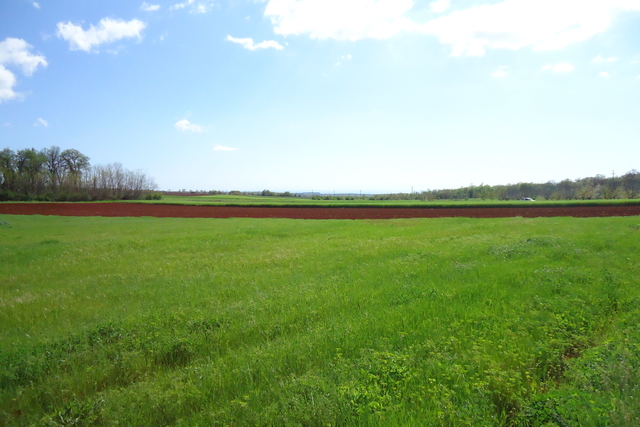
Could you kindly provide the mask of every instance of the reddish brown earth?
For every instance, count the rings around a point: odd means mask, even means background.
[[[494,208],[441,208],[411,207],[403,208],[381,207],[366,207],[360,208],[338,207],[235,207],[209,206],[159,205],[122,203],[0,203],[0,214],[39,215],[124,217],[138,217],[142,216],[188,218],[229,218],[233,217],[254,218],[330,219],[373,219],[466,217],[476,218],[521,217],[555,217],[559,216],[586,217],[634,216],[640,215],[640,206],[561,207],[537,207],[533,206]]]

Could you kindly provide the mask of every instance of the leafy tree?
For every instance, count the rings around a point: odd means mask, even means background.
[[[12,190],[15,176],[15,153],[7,148],[0,151],[0,172],[3,176],[3,183],[0,183],[4,188],[6,190]]]
[[[623,183],[624,187],[627,197],[632,198],[636,198],[640,197],[640,174],[637,170],[633,169],[625,174],[622,178]]]
[[[15,163],[19,179],[20,191],[27,196],[34,194],[40,194],[44,189],[44,183],[42,179],[42,174],[46,161],[46,157],[32,148],[30,149],[25,149],[17,151],[15,158]]]
[[[60,153],[61,160],[65,164],[68,171],[67,180],[67,185],[71,191],[78,191],[81,177],[83,171],[90,166],[89,157],[81,153],[75,149],[67,149]]]

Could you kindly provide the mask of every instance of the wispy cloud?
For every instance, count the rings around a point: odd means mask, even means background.
[[[452,56],[458,56],[464,54],[471,56],[482,56],[487,49],[508,49],[515,50],[530,46],[539,51],[555,50],[563,48],[573,43],[586,40],[597,34],[604,32],[611,24],[613,15],[622,10],[640,10],[640,3],[624,0],[594,0],[587,2],[579,0],[506,0],[497,4],[478,6],[455,12],[427,23],[422,27],[421,31],[438,36],[442,43],[453,45]]]
[[[449,9],[450,7],[451,0],[437,0],[429,4],[430,7],[433,13],[442,13]]]
[[[234,148],[226,147],[221,145],[217,145],[212,149],[215,151],[222,151],[226,152],[239,150],[237,149],[239,148]]]
[[[48,125],[49,125],[47,121],[41,118],[38,118],[36,122],[34,124],[35,127],[37,127],[41,126],[48,127]]]
[[[205,129],[205,128],[201,126],[189,122],[186,118],[175,123],[175,128],[181,131],[190,131],[196,133],[200,133],[206,130]]]
[[[351,54],[347,54],[347,55],[342,55],[339,61],[335,63],[335,66],[340,66],[342,63],[342,61],[351,61],[353,58]]]
[[[618,59],[617,57],[613,57],[605,58],[601,56],[603,55],[599,55],[593,59],[592,62],[595,63],[601,64],[604,63],[610,63],[618,61]]]
[[[189,8],[191,13],[207,13],[211,8],[211,1],[199,2],[194,1],[196,0],[186,0],[186,1],[172,5],[169,9],[172,10],[177,10]]]
[[[160,10],[161,6],[160,5],[156,5],[150,4],[144,1],[140,7],[140,10],[148,12],[152,12]]]
[[[272,48],[278,50],[284,49],[282,45],[277,42],[273,40],[269,40],[265,41],[255,44],[252,38],[236,38],[229,35],[226,38],[227,41],[242,45],[246,49],[254,51],[255,50]]]
[[[263,15],[271,20],[275,33],[281,35],[301,35],[305,34],[314,39],[358,40],[368,38],[386,39],[417,25],[403,15],[413,8],[413,0],[369,0],[365,1],[323,0],[269,0]]]
[[[17,67],[25,76],[30,76],[36,71],[39,66],[46,67],[48,64],[44,56],[31,54],[30,50],[32,46],[22,39],[12,38],[7,38],[0,43],[0,103],[4,101],[16,98],[19,94],[14,91],[13,89],[17,82],[15,74],[6,67]]]
[[[575,68],[572,64],[566,63],[560,63],[553,65],[550,64],[543,67],[542,66],[542,70],[548,71],[552,71],[558,73],[569,73],[575,70]]]
[[[40,9],[41,7],[39,3],[37,2],[32,2],[32,4],[36,9]]]
[[[601,76],[599,77],[610,78],[611,76],[612,75],[608,72],[601,72],[597,75]]]
[[[186,8],[188,5],[192,5],[194,2],[194,0],[188,0],[182,3],[178,3],[171,6],[170,5],[170,10],[177,10]]]
[[[500,78],[506,77],[508,74],[509,66],[499,66],[498,69],[491,74],[493,77]]]
[[[125,21],[118,19],[105,18],[100,21],[98,27],[91,25],[89,29],[85,30],[81,27],[70,22],[57,24],[58,29],[57,33],[58,37],[68,41],[71,50],[80,50],[90,52],[93,47],[127,38],[136,38],[141,39],[141,32],[146,26],[145,22],[135,19],[129,21]]]
[[[543,51],[561,49],[573,43],[586,40],[608,29],[619,12],[640,10],[640,3],[636,0],[508,0],[454,11],[425,23],[417,23],[407,16],[417,2],[410,0],[262,0],[267,2],[263,15],[270,20],[277,35],[306,35],[313,39],[357,40],[369,38],[386,39],[403,32],[420,32],[438,37],[441,43],[452,46],[452,55],[483,56],[488,49],[508,49],[515,50],[531,46],[534,50]],[[437,0],[428,3],[434,13],[446,13],[452,4],[449,0]]]

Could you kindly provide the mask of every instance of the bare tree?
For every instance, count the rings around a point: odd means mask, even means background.
[[[68,168],[67,164],[61,154],[60,147],[56,146],[51,146],[53,147],[43,149],[41,153],[46,159],[46,165],[51,191],[56,192],[58,187],[64,178]]]

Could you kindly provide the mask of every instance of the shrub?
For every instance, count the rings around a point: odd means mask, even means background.
[[[158,192],[150,192],[145,195],[145,200],[161,200],[163,196],[162,193]]]

